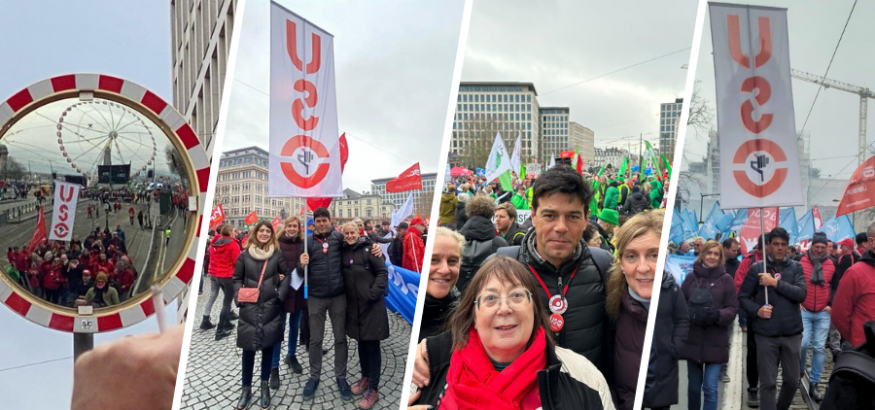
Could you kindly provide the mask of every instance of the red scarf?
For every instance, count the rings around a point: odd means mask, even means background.
[[[521,356],[516,359],[502,372],[496,371],[484,348],[476,330],[471,328],[467,346],[456,352],[452,356],[447,377],[448,388],[445,394],[444,401],[449,398],[461,409],[519,410],[523,400],[533,389],[537,389],[537,371],[545,369],[547,364],[545,334],[543,328],[538,328],[533,344]]]

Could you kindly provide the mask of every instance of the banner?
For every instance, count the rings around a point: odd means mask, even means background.
[[[491,181],[498,178],[504,191],[513,191],[513,189],[510,172],[511,170],[511,159],[508,155],[502,138],[499,131],[496,135],[491,152],[487,161],[485,175],[487,181]]]
[[[79,185],[59,181],[55,181],[54,188],[54,200],[53,211],[50,228],[48,234],[49,240],[67,241],[71,240],[75,219],[80,187]]]
[[[211,213],[209,227],[213,228],[221,223],[225,218],[225,214],[221,204],[220,204],[215,208],[213,209]]]
[[[867,159],[860,167],[856,169],[845,189],[845,193],[837,210],[836,216],[841,216],[853,212],[875,206],[873,202],[873,194],[875,194],[875,156]]]
[[[804,205],[803,201],[791,85],[786,9],[709,3],[714,58],[720,159],[724,171],[720,176],[720,201],[722,209],[755,208]]]
[[[270,77],[269,168],[268,197],[341,197],[343,193],[341,177],[341,162],[335,85],[333,36],[308,22],[274,2],[271,2],[270,47]]]
[[[746,223],[739,233],[738,240],[739,241],[742,255],[746,254],[751,250],[755,249],[759,239],[762,235],[760,220],[760,209],[748,209],[748,217]],[[778,208],[764,208],[763,213],[765,232],[769,232],[777,226],[778,218]]]
[[[417,162],[396,178],[388,181],[386,185],[386,191],[388,192],[395,193],[414,190],[422,190],[422,181],[419,163]]]
[[[529,176],[536,177],[540,174],[541,170],[541,164],[537,163],[532,163],[534,164],[527,164],[525,173]],[[555,163],[555,159],[551,159],[551,167],[556,164]]]
[[[412,191],[404,203],[399,209],[392,211],[391,220],[393,230],[399,224],[405,219],[413,213],[414,204],[413,197]]]
[[[665,263],[665,270],[673,275],[675,280],[679,285],[682,284],[688,274],[693,271],[693,266],[697,257],[690,255],[685,255],[669,254]]]
[[[414,318],[418,291],[421,275],[418,273],[391,264],[387,262],[389,295],[385,299],[387,308],[391,311],[399,314],[412,324]]]
[[[516,209],[517,214],[516,223],[520,225],[522,225],[526,220],[530,219],[531,215],[531,210],[522,210]],[[494,214],[491,220],[494,226],[495,222],[495,218]]]

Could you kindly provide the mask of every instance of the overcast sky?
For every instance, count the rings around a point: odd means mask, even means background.
[[[859,95],[833,89],[822,89],[804,130],[810,133],[812,167],[821,168],[821,177],[831,177],[848,180],[856,168],[858,143]],[[791,68],[822,76],[826,69],[850,12],[854,0],[837,0],[829,2],[828,8],[823,2],[814,0],[770,1],[749,0],[745,3],[767,6],[787,8]],[[850,21],[827,77],[834,80],[875,89],[873,42],[875,38],[875,27],[871,23],[875,15],[875,2],[859,2]],[[715,91],[712,45],[709,20],[711,16],[706,12],[697,70],[695,78],[701,80],[703,95],[709,101],[714,113]],[[801,130],[818,89],[819,85],[793,78],[792,83],[796,128],[797,132]],[[703,133],[697,137],[694,130],[689,129],[684,146],[686,160],[699,161],[706,153],[707,135]],[[867,143],[875,142],[875,124],[870,119]],[[716,115],[712,126],[716,130]],[[870,100],[869,104],[871,108],[875,102]]]
[[[0,37],[7,39],[0,44],[0,54],[3,60],[0,78],[0,100],[4,100],[21,89],[39,81],[62,74],[83,72],[104,73],[133,81],[152,91],[167,101],[172,101],[171,86],[171,54],[169,1],[140,0],[120,2],[107,0],[82,2],[49,0],[36,2],[4,2],[0,20]],[[34,363],[72,357],[72,335],[41,327],[19,316],[4,305],[0,305],[0,382],[3,387],[2,408],[17,408],[62,409],[69,406],[72,387],[72,359],[53,361],[43,364]],[[95,345],[129,334],[157,331],[156,319],[152,318],[127,330],[96,336]]]
[[[659,139],[659,105],[682,97],[687,73],[681,66],[689,61],[697,4],[695,0],[664,2],[638,1],[633,5],[623,2],[556,0],[533,2],[521,0],[503,1],[476,1],[473,8],[462,76],[462,81],[514,81],[535,83],[540,106],[565,106],[570,108],[570,120],[594,130],[596,147],[618,146],[625,149],[628,143],[638,144],[639,132],[654,143]],[[618,69],[679,50],[684,51],[592,81],[551,92]]]
[[[446,120],[454,66],[460,31],[464,1],[422,2],[372,1],[362,2],[281,0],[280,4],[335,36],[334,45],[339,130],[347,135],[350,153],[343,178],[344,187],[361,192],[371,190],[371,180],[396,176],[416,162],[420,162],[422,173],[436,172]],[[221,151],[255,145],[268,149],[269,111],[269,1],[247,2],[239,49],[226,132]]]

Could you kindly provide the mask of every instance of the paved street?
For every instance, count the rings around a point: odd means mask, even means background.
[[[207,277],[203,295],[199,296],[196,314],[188,315],[194,324],[183,395],[180,408],[197,410],[234,408],[240,396],[242,372],[241,367],[241,350],[236,347],[236,334],[216,342],[214,329],[206,331],[198,329],[210,291],[210,283]],[[297,357],[304,369],[303,374],[294,374],[284,363],[280,364],[281,387],[272,394],[272,408],[283,409],[353,409],[358,407],[361,396],[354,396],[352,401],[344,402],[340,397],[333,374],[334,353],[332,348],[323,358],[323,369],[320,383],[313,401],[305,404],[302,400],[303,389],[308,377],[308,355],[304,346],[297,346]],[[383,368],[381,376],[380,398],[374,405],[374,409],[398,409],[401,395],[401,386],[406,363],[406,357],[410,342],[411,326],[399,315],[389,312],[390,338],[381,342]],[[361,377],[356,342],[349,338],[348,380],[351,384]],[[260,354],[255,359],[253,395],[256,401],[260,396],[259,388]],[[211,312],[212,321],[217,322],[221,306],[221,293]],[[326,327],[325,346],[333,346],[329,320]],[[283,352],[287,351],[286,340],[283,344]],[[250,408],[258,408],[256,403]]]

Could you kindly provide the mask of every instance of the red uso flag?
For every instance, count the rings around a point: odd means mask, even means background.
[[[720,209],[755,208],[803,205],[791,85],[786,9],[725,4],[709,3],[712,33],[720,152],[720,160],[726,172],[720,172]]]
[[[873,195],[875,195],[875,155],[866,160],[853,174],[845,190],[844,195],[836,213],[836,217],[874,206],[873,199]]]
[[[419,164],[418,162],[406,170],[398,177],[387,182],[386,187],[386,191],[392,193],[414,190],[422,190],[422,182]]]
[[[50,228],[48,235],[48,239],[62,241],[70,241],[71,239],[79,195],[80,185],[63,182],[55,181],[53,211]]]
[[[273,228],[275,233],[276,233],[280,232],[283,227],[283,222],[279,217],[275,217],[272,221],[271,224]]]
[[[220,203],[216,208],[214,208],[211,214],[210,219],[210,228],[214,227],[219,224],[224,220],[225,216],[224,211]]]
[[[342,197],[341,162],[338,133],[333,50],[333,36],[276,3],[271,1],[270,88],[270,155],[268,197]]]

